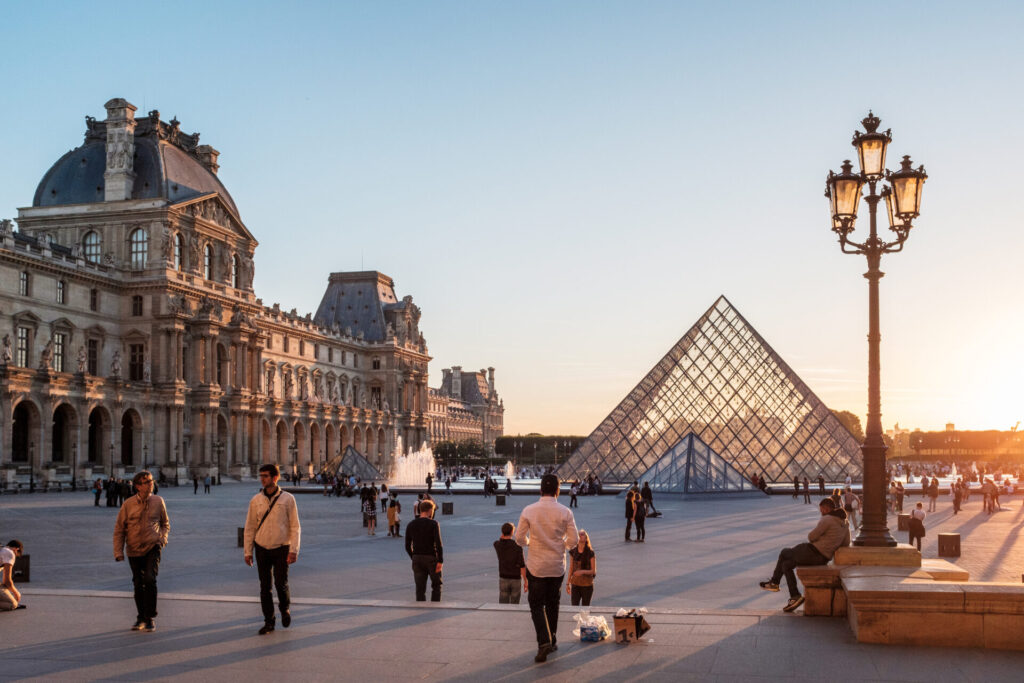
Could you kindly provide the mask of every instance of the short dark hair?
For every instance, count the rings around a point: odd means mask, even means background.
[[[259,467],[259,473],[269,473],[273,477],[280,475],[280,470],[276,464],[265,464]]]
[[[432,516],[435,510],[436,510],[436,506],[432,500],[426,499],[419,502],[419,512],[421,517],[425,516]]]
[[[557,494],[559,486],[559,480],[557,476],[553,474],[546,474],[541,477],[540,487],[541,495],[552,496]]]
[[[512,534],[515,528],[513,524],[509,522],[505,522],[501,527],[501,534],[506,536]]]
[[[7,547],[18,550],[19,552],[23,552],[23,544],[20,540],[12,539],[6,544],[6,548]]]
[[[836,509],[835,502],[830,498],[824,498],[819,502],[819,507],[828,507],[830,512]]]
[[[132,480],[133,484],[138,485],[141,481],[143,479],[147,477],[153,479],[152,473],[147,470],[142,470],[134,475]]]

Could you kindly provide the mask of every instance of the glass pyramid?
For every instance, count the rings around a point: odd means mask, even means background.
[[[337,477],[339,473],[347,475],[354,475],[363,482],[385,481],[386,477],[362,455],[350,445],[345,448],[343,453],[330,459],[321,470],[324,475]]]
[[[557,472],[563,479],[596,475],[605,483],[629,483],[642,477],[662,456],[692,433],[748,481],[754,473],[772,482],[791,481],[794,476],[837,481],[848,475],[859,481],[863,469],[858,442],[832,413],[723,295],[714,303],[579,447]]]
[[[648,483],[653,492],[672,493],[705,493],[751,491],[756,490],[751,481],[727,462],[723,457],[716,453],[696,435],[691,432],[666,452],[639,480]]]

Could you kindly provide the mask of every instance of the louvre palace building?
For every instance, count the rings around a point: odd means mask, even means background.
[[[30,207],[18,209],[17,227],[8,219],[0,223],[0,476],[4,485],[81,481],[100,476],[126,476],[144,467],[171,479],[207,475],[252,476],[258,463],[273,462],[307,476],[350,444],[384,473],[395,455],[428,441],[428,349],[419,328],[421,312],[409,296],[398,299],[392,279],[376,271],[332,273],[316,315],[301,316],[257,299],[252,288],[256,242],[218,176],[218,151],[151,110],[144,118],[123,98],[107,101],[105,121],[86,116],[85,142],[59,159],[41,179]]]

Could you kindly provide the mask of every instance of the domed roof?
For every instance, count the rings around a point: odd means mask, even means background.
[[[177,120],[169,124],[159,121],[159,112],[152,111],[149,118],[139,119],[135,134],[135,147],[133,169],[135,175],[131,199],[146,199],[163,198],[174,204],[216,191],[238,216],[238,211],[230,195],[216,175],[199,160],[197,153],[198,134],[186,135],[179,132]],[[106,124],[87,117],[88,128],[83,145],[63,155],[49,170],[38,185],[33,201],[34,208],[104,201],[104,173],[106,169]]]

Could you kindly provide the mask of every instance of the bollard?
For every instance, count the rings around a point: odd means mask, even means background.
[[[442,502],[442,515],[453,515],[453,502]]]
[[[938,536],[938,557],[957,557],[961,556],[960,533],[940,533]]]
[[[506,506],[506,496],[502,494],[497,494],[495,497],[496,502],[496,506]]]
[[[30,555],[26,554],[15,558],[15,562],[13,566],[13,574],[12,578],[14,582],[25,583],[30,582]]]
[[[238,547],[241,548],[244,546],[244,527],[237,527],[237,539]]]

